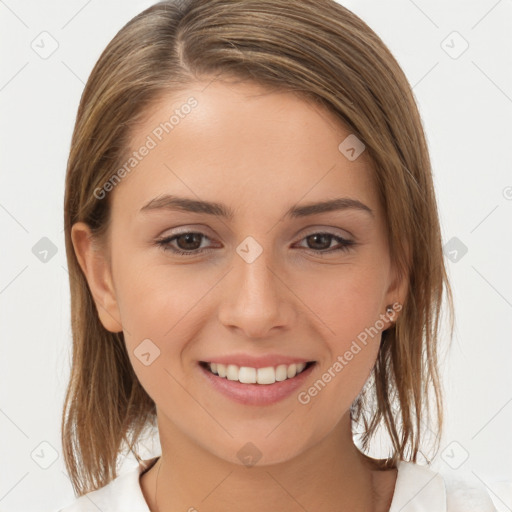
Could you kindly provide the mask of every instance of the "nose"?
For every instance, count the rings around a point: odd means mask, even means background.
[[[272,251],[265,251],[254,261],[249,263],[237,255],[234,257],[232,269],[225,278],[223,285],[222,298],[219,307],[218,318],[225,327],[234,330],[238,330],[240,335],[249,338],[267,338],[276,334],[278,330],[283,331],[292,325],[296,314],[293,304],[293,294],[287,286],[284,275],[267,255]]]

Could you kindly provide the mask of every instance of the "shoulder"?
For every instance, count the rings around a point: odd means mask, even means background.
[[[68,506],[56,512],[99,512],[126,512],[128,509],[131,512],[151,512],[144,498],[139,480],[140,474],[156,459],[150,459],[124,472],[104,487],[81,496]]]
[[[435,470],[430,467],[411,462],[399,461],[398,466],[398,473],[390,512],[419,512],[425,510],[435,510],[439,512],[496,512],[496,509],[489,495],[481,483],[466,474],[461,477]]]
[[[447,492],[447,507],[448,512],[496,512],[496,508],[483,484],[475,477],[468,473],[458,476],[447,473],[443,475]]]

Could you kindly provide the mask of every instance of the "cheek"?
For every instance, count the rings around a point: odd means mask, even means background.
[[[326,384],[325,398],[332,393],[332,399],[323,403],[336,403],[341,408],[335,412],[340,414],[355,398],[369,376],[378,354],[381,339],[382,323],[379,319],[382,299],[382,276],[371,266],[359,266],[355,264],[341,268],[336,274],[331,268],[330,276],[316,276],[314,286],[307,280],[303,282],[304,288],[297,295],[307,297],[307,305],[313,312],[318,331],[324,333],[325,359],[321,360],[318,377]]]
[[[165,264],[150,264],[135,257],[119,261],[116,279],[119,284],[117,288],[118,302],[124,333],[125,344],[134,370],[141,384],[156,403],[180,403],[183,398],[173,376],[179,380],[185,370],[184,366],[190,359],[188,352],[190,348],[189,340],[195,339],[204,319],[208,314],[205,310],[205,297],[219,279],[206,275],[198,277],[192,266],[171,267]]]
[[[148,259],[132,257],[119,261],[116,279],[119,285],[116,290],[119,308],[123,324],[134,337],[149,337],[153,336],[158,339],[171,336],[180,328],[187,323],[189,317],[195,317],[200,309],[201,300],[215,284],[215,280],[205,275],[199,278],[193,270],[193,265],[173,266],[169,264],[156,263],[148,264]]]
[[[119,308],[123,326],[125,343],[133,369],[139,381],[149,395],[157,404],[170,403],[182,406],[184,397],[175,379],[181,380],[183,355],[187,347],[187,340],[194,336],[194,329],[198,322],[191,322],[199,313],[198,303],[206,291],[206,285],[186,277],[183,272],[173,271],[160,265],[145,265],[134,258],[119,266],[118,281],[120,285],[117,291]]]
[[[297,294],[301,297],[305,297],[307,306],[317,315],[319,322],[324,324],[324,332],[329,333],[329,339],[334,340],[341,350],[350,340],[366,329],[375,325],[381,311],[384,287],[382,277],[377,269],[371,266],[353,265],[340,266],[338,271],[332,269],[324,274],[316,273],[312,279],[307,278],[302,280],[301,289]]]
[[[328,429],[344,415],[357,397],[370,376],[378,354],[380,346],[382,325],[378,323],[382,296],[379,289],[375,290],[375,276],[370,273],[362,275],[352,271],[336,280],[317,280],[318,287],[315,292],[309,295],[310,300],[308,304],[314,312],[318,314],[319,319],[317,324],[324,334],[322,341],[325,349],[318,369],[308,388],[300,389],[302,394],[298,396],[300,404],[311,404],[319,415],[326,421],[321,425],[316,425],[318,435],[326,434],[323,429]]]

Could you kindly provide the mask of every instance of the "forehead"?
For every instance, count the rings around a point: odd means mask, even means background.
[[[185,90],[163,96],[148,111],[144,121],[134,129],[126,161],[131,157],[133,166],[127,165],[125,176],[115,188],[113,208],[122,208],[125,215],[136,216],[143,205],[156,196],[166,193],[222,202],[241,212],[246,210],[252,215],[258,206],[269,208],[269,202],[281,208],[292,203],[322,200],[342,195],[351,196],[377,207],[377,196],[374,187],[370,161],[366,153],[351,161],[339,150],[339,145],[351,134],[331,111],[292,93],[271,91],[253,83],[232,83],[223,81],[193,83]]]

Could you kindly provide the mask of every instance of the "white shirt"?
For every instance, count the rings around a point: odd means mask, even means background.
[[[400,461],[397,466],[398,472],[392,501],[389,512],[497,512],[488,493],[482,486],[464,481],[460,481],[444,476],[428,467],[411,462]],[[58,512],[124,512],[151,512],[142,493],[139,479],[142,472],[153,464],[156,458],[143,461],[137,467],[120,475],[104,487],[80,497],[71,505]]]

